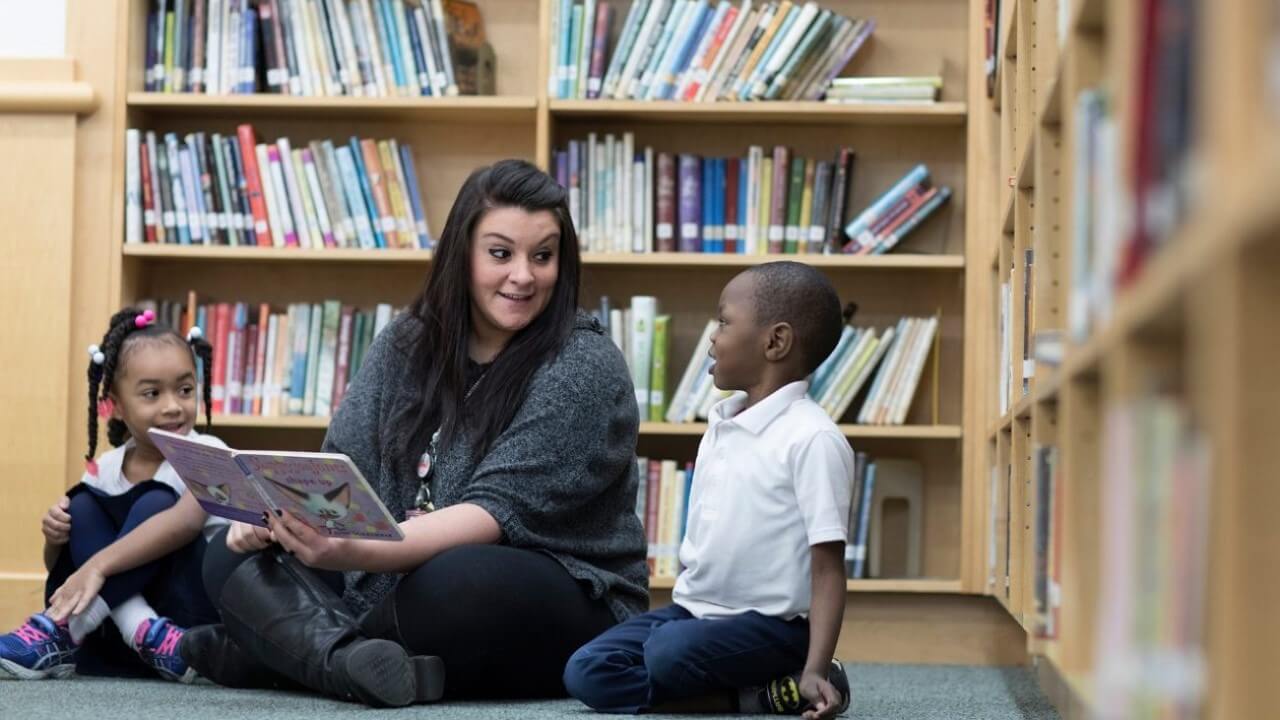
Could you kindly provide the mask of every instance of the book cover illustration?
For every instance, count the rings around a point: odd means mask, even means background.
[[[148,434],[207,513],[263,527],[263,513],[286,510],[317,531],[333,537],[350,537],[391,540],[404,539],[399,526],[349,458],[342,454],[258,451],[239,451],[206,445],[198,441],[157,429],[150,429]]]

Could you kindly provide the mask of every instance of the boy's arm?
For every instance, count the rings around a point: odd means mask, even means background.
[[[844,558],[844,542],[834,541],[811,546],[812,577],[811,581],[812,599],[809,616],[810,630],[809,650],[803,673],[813,673],[823,678],[827,677],[829,667],[832,660],[841,627],[847,592]]]

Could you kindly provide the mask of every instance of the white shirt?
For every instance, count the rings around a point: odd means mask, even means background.
[[[786,385],[745,411],[746,395],[741,392],[716,404],[711,410],[708,429],[700,442],[690,496],[686,533],[678,554],[683,567],[673,591],[673,600],[699,618],[729,617],[751,611],[785,619],[808,615],[811,601],[811,545],[835,541],[846,542],[855,457],[846,439],[821,407],[806,396],[807,383],[800,381]]]
[[[123,495],[135,486],[123,473],[123,463],[126,452],[137,444],[131,437],[123,446],[113,449],[97,459],[98,473],[96,477],[86,472],[82,477],[82,483],[110,496]],[[187,490],[186,486],[166,459],[157,469],[153,479],[172,488],[180,498]],[[217,530],[231,522],[227,519],[208,514],[203,530],[206,540],[210,539]],[[216,436],[202,434],[192,430],[187,437],[212,446],[222,448],[229,447]]]

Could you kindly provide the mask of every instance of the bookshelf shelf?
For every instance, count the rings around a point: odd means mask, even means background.
[[[667,253],[655,252],[640,254],[612,254],[588,253],[583,255],[583,263],[596,266],[610,265],[640,267],[655,266],[671,268],[709,268],[714,267],[739,268],[777,260],[792,260],[823,268],[925,270],[964,270],[965,260],[963,255],[889,254],[873,256],[841,255],[772,255],[693,253]]]
[[[1071,27],[1077,32],[1090,33],[1097,33],[1103,31],[1106,11],[1106,4],[1104,0],[1059,0],[1073,3]]]
[[[964,255],[889,254],[876,256],[835,255],[767,255],[680,253],[612,254],[584,253],[583,263],[592,266],[661,267],[670,269],[689,268],[741,268],[781,259],[793,260],[829,269],[962,270],[966,267]],[[423,264],[431,262],[431,251],[412,249],[384,249],[374,250],[347,248],[319,249],[136,244],[123,246],[123,255],[128,258],[163,260],[285,263],[374,263]]]
[[[1027,190],[1034,187],[1034,174],[1036,147],[1036,135],[1039,131],[1038,126],[1027,136],[1025,145],[1022,150],[1017,167],[1016,178],[1016,189],[1021,190]]]
[[[962,584],[959,580],[924,578],[900,578],[898,579],[869,579],[847,580],[847,591],[851,593],[918,593],[929,594],[933,593],[952,594],[962,592]],[[674,577],[651,577],[649,583],[650,590],[671,590],[676,582]]]
[[[1049,85],[1043,93],[1038,114],[1040,125],[1045,126],[1051,126],[1058,125],[1061,121],[1061,114],[1063,87],[1062,80],[1065,66],[1067,61],[1066,54],[1068,50],[1064,50],[1058,59],[1049,78]]]
[[[846,437],[853,439],[949,440],[960,440],[963,436],[962,428],[957,425],[919,426],[874,426],[845,424],[839,426]],[[218,415],[214,417],[214,427],[310,430],[322,430],[328,427],[330,418],[314,416],[284,416]],[[673,436],[700,437],[707,429],[706,423],[665,423],[641,422],[639,435],[652,437]]]
[[[243,415],[214,415],[213,428],[262,429],[315,430],[323,430],[327,428],[330,421],[330,417],[310,416],[265,416]]]
[[[1015,404],[1012,413],[1012,417],[1018,419],[1025,419],[1030,417],[1031,411],[1035,396],[1033,387],[1031,392],[1021,397]]]
[[[429,263],[431,258],[431,251],[414,249],[367,249],[345,248],[314,249],[241,246],[208,246],[141,244],[132,244],[123,246],[123,253],[126,258],[177,260],[196,262],[217,261],[279,263]]]
[[[998,30],[1003,36],[1000,46],[1004,58],[1010,60],[1017,59],[1018,21],[1019,6],[1023,3],[1013,2],[1009,4],[1010,8],[1002,25]]]
[[[967,105],[962,102],[942,102],[925,104],[883,103],[842,104],[819,102],[793,102],[789,101],[700,103],[667,101],[550,100],[549,107],[551,115],[556,118],[642,121],[647,122],[702,122],[724,124],[775,122],[848,125],[853,124],[869,124],[909,126],[962,125],[967,117]]]
[[[994,420],[989,428],[988,436],[995,437],[1001,433],[1007,431],[1011,428],[1013,417],[1013,413],[1007,413],[999,417]]]
[[[535,96],[475,96],[410,98],[406,97],[308,97],[267,94],[220,95],[132,92],[126,97],[129,109],[151,113],[212,115],[248,117],[291,117],[303,112],[310,118],[351,118],[355,119],[464,121],[468,123],[533,123],[538,101]]]

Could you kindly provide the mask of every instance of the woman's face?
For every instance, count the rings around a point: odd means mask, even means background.
[[[560,226],[554,214],[547,210],[529,212],[519,207],[500,207],[488,211],[477,224],[471,248],[471,271],[470,286],[473,329],[483,345],[496,352],[517,332],[530,324],[547,306],[558,278]]]

